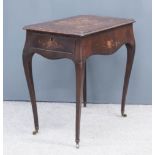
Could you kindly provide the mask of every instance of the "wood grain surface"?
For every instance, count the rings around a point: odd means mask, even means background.
[[[93,33],[102,31],[113,28],[129,24],[135,22],[133,19],[126,19],[110,17],[104,17],[92,15],[78,15],[80,16],[76,16],[58,20],[45,22],[42,23],[25,26],[23,29],[28,30],[38,31],[55,33],[62,34],[70,35],[83,36],[88,35]]]

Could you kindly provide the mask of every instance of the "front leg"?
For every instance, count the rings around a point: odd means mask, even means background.
[[[79,148],[80,136],[80,126],[81,110],[81,105],[83,101],[83,92],[84,76],[84,63],[82,62],[75,62],[76,78],[76,136],[75,140],[76,144],[76,147]]]
[[[38,120],[38,116],[37,109],[36,100],[34,86],[33,80],[32,69],[32,61],[33,53],[30,52],[29,49],[24,49],[23,52],[23,64],[26,78],[29,91],[31,102],[33,113],[34,120],[35,130],[34,129],[33,134],[34,136],[37,132],[38,134],[39,127]]]
[[[124,113],[125,109],[125,103],[128,87],[129,81],[132,68],[134,58],[135,52],[135,43],[131,44],[127,43],[126,45],[127,51],[127,57],[126,70],[124,79],[124,83],[122,96],[121,111],[122,116],[124,117],[128,116]]]

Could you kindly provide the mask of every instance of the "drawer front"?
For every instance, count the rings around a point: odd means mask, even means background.
[[[62,36],[50,34],[46,34],[34,33],[32,34],[31,43],[31,47],[40,49],[45,50],[58,51],[70,53],[73,53],[75,49],[75,39],[73,38]]]

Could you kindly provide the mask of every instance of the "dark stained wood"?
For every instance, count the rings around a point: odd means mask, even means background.
[[[86,107],[87,101],[87,72],[86,61],[84,64],[84,70],[85,68],[84,75],[84,79],[83,92],[83,99],[84,107]]]
[[[55,35],[49,34],[32,33],[31,42],[32,47],[35,48],[48,50],[57,51],[72,53],[73,53],[75,49],[74,50],[75,46],[75,39],[73,38],[62,36]]]
[[[29,30],[44,32],[48,32],[53,33],[70,35],[83,36],[91,34],[113,28],[120,26],[129,24],[134,22],[134,20],[132,19],[113,18],[111,17],[104,17],[92,15],[81,15],[79,16],[71,17],[69,18],[52,21],[50,21],[42,23],[25,26],[24,29]]]
[[[81,105],[83,101],[83,91],[84,75],[84,62],[77,62],[76,64],[75,62],[76,78],[76,134],[75,141],[78,149],[79,146],[80,138],[80,126],[81,110]]]
[[[32,69],[32,58],[33,54],[29,54],[29,51],[27,50],[30,50],[25,47],[24,51],[23,52],[23,64],[26,78],[29,91],[31,101],[33,113],[34,120],[35,130],[33,132],[34,136],[37,132],[38,133],[39,128],[38,117],[37,109],[36,100],[34,86],[33,80]]]
[[[135,50],[135,42],[133,30],[133,24],[134,20],[106,17],[93,16],[83,15],[84,16],[79,16],[67,18],[62,20],[53,21],[24,27],[26,30],[26,39],[24,48],[23,53],[23,64],[28,87],[32,106],[35,128],[34,134],[38,133],[39,127],[37,109],[33,80],[32,71],[32,58],[34,54],[39,54],[49,59],[57,59],[66,58],[70,59],[74,62],[75,66],[76,76],[76,135],[75,140],[78,148],[79,147],[80,137],[80,127],[81,107],[82,101],[86,107],[87,92],[86,87],[86,59],[92,55],[110,55],[116,52],[121,46],[125,45],[127,48],[127,59],[123,90],[122,94],[121,111],[122,116],[125,117],[125,103],[129,81],[130,76],[134,58]]]
[[[125,72],[124,83],[122,97],[121,109],[121,113],[123,117],[124,117],[128,116],[124,113],[125,109],[125,103],[128,87],[129,81],[132,67],[135,53],[135,42],[133,42],[133,44],[128,43],[126,44],[127,52],[127,57],[126,70]]]

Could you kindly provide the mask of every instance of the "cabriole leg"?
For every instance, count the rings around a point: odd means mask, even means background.
[[[32,60],[33,54],[28,52],[29,51],[25,51],[24,49],[23,54],[23,63],[25,74],[25,75],[27,82],[29,93],[31,101],[32,108],[34,120],[35,130],[34,129],[33,134],[34,136],[37,132],[38,134],[39,127],[38,120],[38,116],[37,109],[36,100],[34,86],[33,80],[32,69]]]
[[[125,104],[126,98],[128,87],[130,76],[132,68],[134,58],[135,50],[135,42],[134,44],[130,45],[132,44],[126,44],[127,52],[127,57],[126,70],[124,79],[124,83],[122,96],[121,109],[121,115],[124,117],[128,116],[124,113],[125,111]]]

